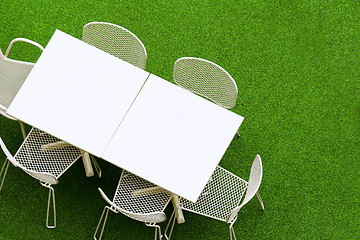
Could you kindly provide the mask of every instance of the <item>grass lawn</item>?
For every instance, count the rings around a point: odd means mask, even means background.
[[[235,137],[219,165],[248,180],[251,164],[256,154],[260,154],[263,160],[264,174],[260,190],[265,206],[264,213],[255,199],[240,211],[238,220],[234,226],[238,239],[360,239],[360,165],[359,161],[360,99],[360,2],[353,0],[325,1],[316,0],[300,1],[253,0],[249,1],[227,0],[211,1],[207,0],[141,1],[80,0],[76,1],[62,0],[0,0],[0,47],[3,53],[12,39],[19,37],[29,38],[45,46],[57,28],[81,40],[83,26],[90,21],[106,21],[125,27],[134,33],[143,41],[148,53],[146,70],[172,82],[172,70],[175,60],[185,56],[200,57],[217,63],[229,72],[237,83],[239,90],[237,105],[231,110],[246,118],[239,130],[242,138]],[[36,181],[18,169],[10,167],[0,198],[0,239],[91,239],[105,203],[96,189],[100,186],[109,196],[113,195],[121,170],[104,161],[99,160],[104,175],[102,179],[86,177],[80,160],[60,178],[60,183],[55,186],[58,224],[56,229],[46,229],[45,224],[47,197],[48,191]],[[173,239],[228,239],[228,226],[224,223],[186,212],[186,223],[175,227]],[[103,239],[153,239],[153,230],[120,214],[110,214]],[[22,141],[19,123],[0,117],[0,135],[14,154]],[[14,49],[13,57],[35,61],[40,53],[29,47],[24,54]],[[169,205],[168,218],[173,209]],[[0,158],[4,159],[5,155],[1,153]]]

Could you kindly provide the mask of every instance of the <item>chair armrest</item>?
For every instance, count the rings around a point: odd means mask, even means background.
[[[103,191],[101,188],[98,188],[98,189],[100,193],[100,194],[107,203],[111,206],[117,210],[118,210],[117,206],[111,201]]]
[[[18,119],[11,116],[6,113],[7,108],[6,108],[0,104],[0,114],[12,120],[17,120],[18,122]]]
[[[4,153],[9,161],[16,167],[20,167],[20,166],[17,162],[14,157],[9,151],[2,139],[0,136],[0,145]]]
[[[44,49],[41,45],[34,41],[24,38],[16,38],[12,40],[9,45],[5,53],[5,57],[7,57],[10,52],[11,48],[15,42],[21,41],[24,42],[28,43],[37,47],[41,50],[43,51]]]

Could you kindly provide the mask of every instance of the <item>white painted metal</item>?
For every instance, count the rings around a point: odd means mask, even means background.
[[[238,91],[237,84],[230,74],[224,69],[218,65],[210,61],[204,59],[192,57],[183,57],[175,61],[173,73],[173,79],[176,84],[192,92],[200,95],[225,108],[230,109],[234,107],[237,101]],[[239,131],[236,136],[240,137]]]
[[[166,207],[170,201],[171,197],[171,193],[127,171],[123,170],[116,190],[112,201],[108,198],[104,192],[99,188],[100,194],[110,206],[105,207],[101,216],[94,235],[94,239],[96,239],[99,228],[102,222],[101,231],[99,237],[100,240],[103,234],[109,210],[113,211],[115,213],[121,213],[135,220],[143,222],[148,226],[155,228],[155,239],[162,239],[161,227],[157,224],[166,220],[166,215],[164,212]]]
[[[132,64],[142,69],[145,69],[147,54],[144,44],[141,41],[137,36],[128,30],[120,26],[111,23],[103,22],[90,22],[84,26],[82,40],[112,55]]]
[[[256,155],[252,165],[249,180],[248,182],[219,166],[217,166],[209,181],[206,185],[197,201],[194,203],[180,197],[180,203],[178,208],[184,210],[189,211],[208,217],[225,222],[230,224],[230,240],[234,239],[236,240],[236,238],[233,226],[237,218],[238,211],[256,195],[257,196],[263,210],[264,210],[264,205],[258,192],[262,178],[262,164],[260,155]],[[165,231],[165,235],[167,236],[167,230],[171,229],[169,235],[167,238],[170,239],[174,225],[175,217],[174,219],[175,210],[172,216]],[[246,191],[244,199],[243,196]]]
[[[238,89],[236,83],[230,74],[224,69],[218,65],[210,61],[204,59],[192,57],[184,57],[177,60],[174,65],[173,76],[175,83],[182,87],[202,96],[203,96],[225,108],[229,109],[234,107],[236,103],[238,93]]]
[[[34,65],[34,63],[22,61],[11,59],[8,56],[15,42],[24,42],[36,46],[41,50],[45,50],[41,45],[35,42],[28,39],[22,38],[16,38],[11,41],[4,55],[0,49],[0,114],[12,120],[17,120],[19,121],[24,139],[25,139],[26,135],[24,126],[22,122],[15,118],[7,114],[6,111],[10,104],[21,87],[26,78],[32,69]]]
[[[90,22],[84,26],[83,31],[82,40],[87,43],[92,45],[110,54],[136,66],[142,69],[145,69],[147,54],[144,44],[141,41],[137,36],[128,30],[120,26],[111,23],[103,22]],[[84,153],[83,156],[84,165],[86,172],[87,176],[93,176],[93,170],[90,161],[88,160],[90,156],[91,158],[99,177],[101,177],[101,171],[93,155],[89,155],[88,153]]]
[[[151,74],[133,104],[123,121],[101,157],[112,163],[156,184],[157,185],[189,200],[195,202],[230,143],[243,120],[242,117],[203,98],[189,92],[169,82]]]
[[[149,74],[137,67],[57,30],[49,42],[46,48],[8,109],[7,113],[23,121],[86,151],[99,157],[125,115]]]
[[[154,75],[150,75],[145,71],[94,47],[57,30],[9,108],[8,113],[21,120],[86,151],[102,158],[186,199],[195,202],[227,148],[244,118]]]
[[[90,155],[88,152],[82,151],[81,150],[82,156],[82,158],[85,171],[87,177],[91,177],[94,176],[94,173],[91,162]]]
[[[55,143],[59,141],[59,139],[48,134],[36,128],[32,128],[17,152],[13,157],[0,137],[0,144],[2,149],[7,156],[0,174],[1,184],[0,191],[2,187],[5,179],[9,161],[16,167],[18,167],[34,178],[40,181],[41,185],[49,189],[49,193],[47,210],[46,225],[49,228],[56,228],[55,192],[51,185],[57,184],[60,176],[73,164],[81,157],[80,150],[75,147],[70,145],[64,146],[61,148],[43,148],[44,145]],[[49,224],[50,207],[52,203],[53,207],[53,223]]]

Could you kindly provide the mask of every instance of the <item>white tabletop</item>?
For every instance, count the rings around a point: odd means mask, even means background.
[[[106,160],[181,196],[193,202],[197,199],[226,150],[243,120],[242,117],[209,101],[156,76],[151,74],[130,109],[102,156]]]
[[[27,123],[95,155],[99,157],[119,125],[145,81],[149,75],[149,73],[64,33],[57,29],[31,72],[8,109],[7,113]]]
[[[104,159],[191,201],[196,200],[219,162],[243,120],[242,117],[154,75],[148,73],[136,67],[66,34],[57,30],[53,36],[33,69],[8,109],[7,113],[23,121],[86,151]]]

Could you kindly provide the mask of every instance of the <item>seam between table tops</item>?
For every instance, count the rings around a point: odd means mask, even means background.
[[[113,133],[110,139],[104,148],[104,150],[102,152],[100,157],[102,158],[102,157],[108,146],[112,140],[114,136],[118,130],[121,125],[123,121],[126,117],[132,106],[136,100],[138,96],[142,90],[148,79],[151,74],[150,72],[142,85],[140,89],[136,95],[134,99],[127,110],[124,116],[121,120],[120,122]]]

